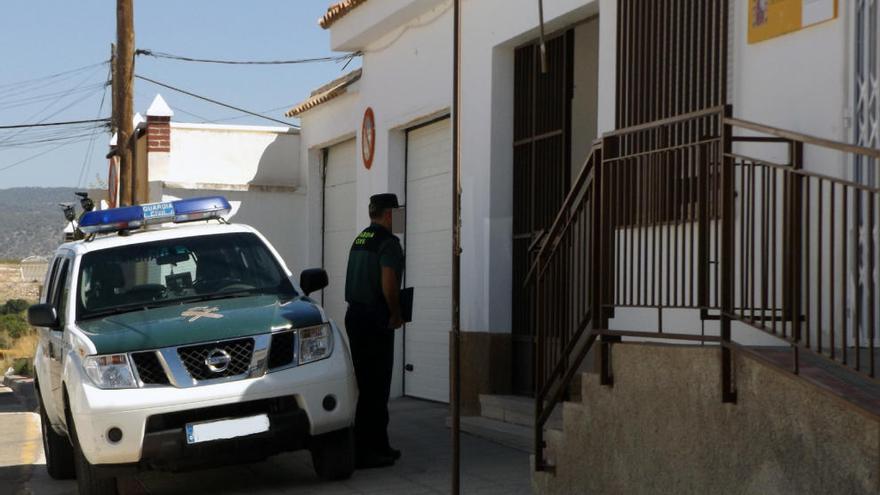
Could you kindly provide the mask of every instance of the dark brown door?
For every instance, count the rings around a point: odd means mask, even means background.
[[[571,102],[573,93],[574,30],[569,30],[546,41],[547,72],[542,74],[539,47],[537,41],[518,48],[515,53],[513,199],[513,255],[512,336],[513,341],[512,376],[514,394],[534,395],[534,350],[535,308],[534,289],[522,287],[532,259],[536,239],[549,228],[569,189],[570,179]]]

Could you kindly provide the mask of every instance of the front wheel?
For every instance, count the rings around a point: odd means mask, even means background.
[[[47,471],[51,478],[58,480],[74,479],[75,475],[73,447],[67,437],[57,433],[51,425],[41,397],[39,397],[40,392],[37,390],[39,405],[43,443]]]
[[[355,458],[354,437],[352,428],[347,428],[318,436],[313,439],[310,449],[315,471],[319,478],[326,480],[342,480],[350,478],[355,468]]]
[[[73,422],[72,417],[68,416],[68,420],[69,428],[72,433],[75,469],[79,495],[118,495],[117,482],[116,477],[102,477],[84,455],[77,437],[75,426]]]

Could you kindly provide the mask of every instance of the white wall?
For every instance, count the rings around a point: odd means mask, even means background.
[[[311,266],[322,266],[323,261],[322,256],[323,245],[322,240],[323,213],[322,208],[323,200],[322,149],[354,137],[360,125],[358,102],[358,83],[349,88],[347,93],[306,113],[301,116],[301,125],[300,172],[306,184],[307,198],[308,239],[307,256]]]
[[[277,192],[200,190],[172,188],[164,188],[162,192],[162,200],[168,200],[209,195],[221,195],[227,198],[233,206],[234,214],[229,221],[234,223],[250,225],[262,233],[277,250],[298,281],[300,271],[314,266],[308,259],[308,241],[307,224],[298,213],[306,210],[307,197],[305,192]]]
[[[151,179],[172,182],[298,186],[301,182],[299,165],[300,159],[300,136],[296,130],[284,127],[235,126],[171,123],[171,148],[169,168],[161,177],[151,175]]]
[[[850,131],[845,125],[846,110],[851,106],[848,99],[852,82],[848,22],[850,14],[848,2],[841,2],[837,19],[755,44],[747,44],[749,0],[734,0],[732,4],[731,59],[729,79],[730,89],[729,94],[735,117],[789,130],[843,142],[850,141]],[[809,168],[837,175],[843,173],[845,159],[841,154],[827,153],[808,147],[806,151],[806,160]],[[765,148],[750,148],[770,158],[786,158],[779,152]]]
[[[511,332],[512,243],[513,81],[514,47],[538,37],[538,5],[532,0],[472,0],[464,3],[462,16],[463,34],[462,85],[464,89],[462,104],[462,179],[463,187],[462,210],[462,329],[466,331]],[[599,0],[561,0],[545,3],[546,32],[551,33],[598,14]]]
[[[364,50],[363,77],[347,94],[302,115],[303,129],[302,163],[309,175],[310,246],[320,245],[320,197],[313,186],[319,179],[320,148],[356,134],[360,150],[360,123],[365,108],[373,107],[376,117],[376,154],[372,171],[358,167],[357,204],[366,206],[370,194],[388,191],[402,194],[403,130],[410,125],[447,112],[451,103],[452,19],[450,0],[390,0],[366,3],[336,23],[331,31],[333,49]],[[462,181],[463,185],[462,328],[466,331],[509,332],[511,327],[512,206],[513,48],[538,36],[538,12],[535,0],[465,0],[463,4],[462,115]],[[729,94],[737,117],[838,140],[848,140],[844,117],[849,97],[847,8],[842,8],[839,19],[751,46],[746,43],[748,0],[732,0]],[[573,122],[579,135],[600,134],[614,129],[616,69],[616,26],[617,4],[616,0],[557,0],[545,3],[546,32],[550,33],[600,15],[597,20],[577,27],[577,47],[596,36],[600,44],[587,61],[576,48],[577,73],[588,77],[589,66],[599,66],[595,83],[595,123],[579,112]],[[824,156],[808,148],[807,161],[842,173],[843,158]],[[576,106],[585,108],[580,89],[576,87]],[[367,223],[365,207],[357,219],[360,227]],[[573,149],[575,166],[584,151]]]
[[[231,221],[254,226],[269,239],[295,274],[310,266],[308,221],[305,214],[308,210],[308,198],[301,168],[300,136],[297,130],[285,127],[241,126],[178,123],[171,122],[171,153],[150,153],[151,200],[212,195],[223,195],[232,203],[236,212]],[[269,193],[263,188],[246,189],[250,186],[287,186]],[[237,186],[244,190],[228,190]]]
[[[301,119],[302,126],[300,159],[304,173],[308,175],[309,262],[320,267],[321,233],[321,149],[356,135],[357,143],[357,229],[362,229],[369,224],[367,208],[370,195],[393,191],[405,203],[404,190],[405,132],[407,128],[448,113],[451,100],[451,44],[449,40],[451,13],[449,2],[432,0],[428,2],[416,0],[422,14],[396,29],[372,40],[368,45],[357,48],[363,51],[363,75],[361,80],[349,87],[347,93],[302,114]],[[365,169],[361,156],[362,137],[360,132],[363,115],[367,107],[373,107],[376,126],[375,154],[371,169]],[[392,389],[392,396],[402,395],[403,344],[402,334],[398,333]],[[340,23],[356,18],[352,15],[342,19]],[[361,8],[370,8],[368,3],[358,9],[358,14],[362,14]]]
[[[572,138],[571,155],[572,181],[582,169],[585,162],[589,155],[593,141],[597,138],[599,82],[599,18],[594,18],[577,26],[574,31],[575,54],[573,80],[574,86],[571,106],[572,110]]]
[[[390,0],[386,2],[368,2],[332,26],[331,35],[333,49],[363,50],[363,77],[346,95],[302,114],[302,161],[309,164],[311,235],[320,236],[320,214],[312,215],[313,209],[319,211],[320,199],[314,184],[319,182],[320,148],[356,133],[361,146],[360,125],[364,109],[373,107],[376,119],[376,153],[371,171],[359,166],[357,202],[365,207],[359,215],[358,226],[367,225],[366,205],[371,194],[395,191],[403,200],[404,129],[450,112],[452,81],[452,2],[448,0]],[[462,123],[463,243],[462,266],[462,328],[466,331],[510,332],[511,322],[512,215],[513,51],[516,46],[538,36],[538,8],[532,0],[465,0],[463,10],[463,36],[462,83],[464,89]],[[545,4],[546,27],[549,33],[595,16],[599,7],[599,0],[560,0]],[[601,92],[601,80],[579,87],[580,105],[589,108],[597,103],[587,101],[589,92]],[[583,43],[595,37],[598,25],[578,27]],[[577,127],[584,135],[595,132],[597,123],[580,120]],[[604,62],[586,61],[587,66]],[[310,245],[321,246],[312,238]],[[602,57],[595,51],[591,58]]]

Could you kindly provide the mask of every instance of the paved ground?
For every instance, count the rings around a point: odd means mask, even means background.
[[[451,458],[449,431],[445,426],[446,407],[441,405],[409,399],[402,399],[392,402],[392,443],[403,451],[403,459],[390,469],[358,471],[349,481],[330,483],[318,481],[313,473],[309,456],[302,452],[277,456],[262,463],[182,474],[146,473],[137,479],[122,481],[122,492],[128,494],[278,494],[282,493],[339,495],[348,494],[436,494],[449,492],[449,462]],[[46,474],[41,446],[39,416],[25,411],[6,387],[0,387],[0,495],[64,495],[77,493],[74,483],[53,481]],[[530,494],[529,458],[527,453],[464,434],[462,440],[462,494]]]

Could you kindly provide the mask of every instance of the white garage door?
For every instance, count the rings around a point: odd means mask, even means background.
[[[405,285],[415,288],[413,319],[405,328],[405,361],[407,365],[405,377],[405,395],[445,402],[449,401],[449,333],[451,326],[451,218],[452,200],[451,195],[451,128],[449,118],[411,131],[407,133],[406,250]]]
[[[329,286],[323,291],[323,306],[329,317],[336,321],[339,326],[343,328],[346,305],[344,298],[344,290],[349,250],[356,234],[356,150],[355,139],[329,147],[325,172],[324,199],[324,269],[328,272]]]

